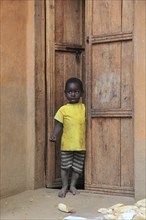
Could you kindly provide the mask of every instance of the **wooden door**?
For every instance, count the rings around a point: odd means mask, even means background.
[[[69,77],[76,76],[83,80],[82,71],[83,73],[83,57],[84,51],[83,38],[84,32],[82,23],[84,19],[83,10],[83,5],[82,0],[50,0],[46,2],[46,57],[47,65],[46,69],[47,83],[47,114],[48,136],[52,133],[53,128],[54,116],[59,107],[66,103],[66,100],[64,94],[64,90],[65,82]],[[49,187],[56,187],[60,186],[61,182],[60,177],[60,139],[56,144],[48,142],[47,158],[46,175],[46,185]]]
[[[134,192],[134,160],[133,137],[133,16],[133,9],[134,0],[105,0],[99,1],[95,0],[89,1],[87,0],[85,5],[86,9],[85,13],[86,55],[86,88],[87,128],[87,144],[88,148],[87,152],[85,176],[85,188],[88,189],[103,193],[125,194],[132,195]]]

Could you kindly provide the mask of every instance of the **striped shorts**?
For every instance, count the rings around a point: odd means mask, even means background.
[[[61,169],[67,169],[72,168],[75,172],[80,173],[82,173],[84,164],[85,155],[85,151],[61,151]]]

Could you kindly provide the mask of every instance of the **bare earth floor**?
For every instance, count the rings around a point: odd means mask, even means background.
[[[31,190],[27,191],[13,196],[2,199],[0,204],[1,209],[0,220],[11,220],[9,219],[17,220],[61,220],[65,217],[70,215],[75,216],[85,217],[90,219],[101,215],[96,211],[100,208],[107,208],[118,203],[122,203],[126,205],[132,205],[136,202],[134,198],[130,197],[117,196],[103,195],[89,192],[82,190],[79,191],[80,193],[74,196],[69,192],[65,198],[59,198],[58,195],[59,190],[55,189],[51,189],[41,188],[43,189]],[[58,210],[58,203],[63,203],[69,206],[74,208],[75,213],[71,214],[62,212]]]

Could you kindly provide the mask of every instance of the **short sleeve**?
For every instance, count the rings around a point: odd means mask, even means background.
[[[54,118],[54,119],[60,122],[61,123],[63,123],[63,115],[61,111],[60,112],[60,108],[55,115]]]

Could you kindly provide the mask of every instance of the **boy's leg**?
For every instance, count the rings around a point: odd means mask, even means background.
[[[70,188],[70,192],[74,195],[78,194],[77,193],[76,185],[79,178],[79,173],[78,173],[74,171],[72,171],[72,175]]]
[[[69,169],[61,169],[61,174],[62,184],[62,188],[59,193],[58,196],[61,197],[65,197],[68,190],[68,185],[69,173]]]
[[[61,174],[62,184],[62,188],[59,193],[58,196],[61,197],[65,197],[68,190],[68,185],[69,175],[70,167],[72,166],[72,162],[73,154],[72,152],[65,151],[61,151]]]
[[[68,186],[69,174],[70,169],[72,166],[73,152],[69,151],[61,151],[61,174],[62,184],[62,188],[58,195],[60,197],[65,197],[68,190]]]
[[[71,181],[70,190],[74,196],[75,195],[76,195],[77,192],[76,185],[80,175],[82,173],[83,169],[84,162],[85,156],[85,151],[74,151],[73,159],[72,172],[72,176]]]

